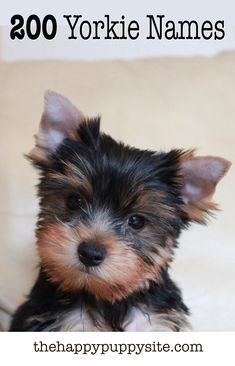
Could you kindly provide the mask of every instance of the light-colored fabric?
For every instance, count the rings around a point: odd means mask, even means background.
[[[102,129],[116,138],[141,148],[160,150],[197,147],[199,154],[218,155],[235,162],[235,53],[226,53],[213,58],[165,58],[124,61],[74,62],[21,62],[10,64],[0,63],[0,140],[1,146],[0,167],[0,321],[2,328],[6,329],[9,318],[1,309],[5,309],[11,313],[15,306],[21,303],[35,279],[36,273],[37,259],[34,241],[34,228],[36,220],[37,202],[34,185],[37,181],[37,174],[23,156],[33,147],[33,136],[36,132],[43,106],[43,94],[46,89],[52,89],[65,95],[88,116],[102,115]],[[208,227],[193,226],[182,235],[179,248],[176,253],[176,259],[172,267],[172,275],[183,290],[185,301],[191,309],[194,330],[223,331],[235,330],[235,260],[234,225],[235,181],[234,166],[219,185],[215,197],[222,210],[216,213],[216,219],[212,219]]]

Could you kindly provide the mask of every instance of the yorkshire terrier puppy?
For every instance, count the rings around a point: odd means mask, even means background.
[[[40,172],[40,182],[38,188],[40,203],[40,210],[36,232],[38,253],[40,258],[40,269],[38,278],[30,293],[26,302],[17,309],[12,321],[10,331],[182,331],[188,328],[188,309],[182,300],[181,293],[170,277],[168,271],[180,233],[193,222],[205,223],[206,215],[216,207],[211,198],[217,183],[229,169],[230,163],[222,158],[210,156],[196,157],[194,151],[173,150],[168,153],[137,149],[116,141],[109,136],[100,132],[100,118],[88,119],[64,97],[53,92],[47,92],[45,99],[45,107],[36,141],[36,145],[29,155],[30,159]]]

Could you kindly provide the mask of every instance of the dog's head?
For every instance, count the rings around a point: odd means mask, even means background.
[[[92,294],[97,298],[113,302],[141,289],[148,288],[150,281],[161,281],[161,271],[167,268],[172,259],[174,246],[181,231],[193,220],[204,224],[206,214],[216,206],[210,199],[218,182],[228,170],[230,163],[222,158],[214,157],[194,157],[194,151],[173,150],[167,153],[136,149],[115,141],[111,137],[100,132],[100,118],[88,119],[64,97],[53,92],[47,92],[45,99],[45,108],[41,121],[35,147],[28,156],[41,171],[39,188],[40,210],[37,233],[37,243],[42,267],[51,281],[57,283],[63,291],[74,291],[83,289]]]

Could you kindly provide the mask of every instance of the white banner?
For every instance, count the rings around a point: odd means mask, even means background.
[[[186,332],[184,333],[0,333],[0,348],[1,360],[10,365],[19,364],[40,366],[45,362],[50,362],[55,364],[64,366],[66,362],[70,365],[74,365],[91,366],[95,361],[95,364],[110,365],[110,361],[115,364],[142,366],[144,361],[148,362],[148,365],[168,365],[177,364],[190,366],[202,364],[219,365],[223,364],[225,359],[230,360],[229,363],[234,361],[234,348],[235,332],[225,333],[200,333]]]

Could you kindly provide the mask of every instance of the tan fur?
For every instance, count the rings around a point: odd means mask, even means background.
[[[49,161],[45,151],[39,146],[38,147],[36,143],[36,147],[35,147],[29,152],[28,157],[32,159],[34,161],[38,163],[40,163],[46,166],[49,165],[50,161]]]
[[[93,224],[87,226],[80,224],[75,228],[65,224],[46,224],[44,228],[37,231],[37,245],[43,268],[48,274],[52,282],[58,283],[63,290],[70,290],[85,289],[97,297],[107,300],[111,302],[124,297],[139,289],[148,288],[149,284],[149,280],[161,279],[159,274],[161,269],[172,259],[172,245],[169,245],[164,248],[159,247],[157,254],[153,253],[152,257],[154,261],[154,265],[148,265],[143,260],[127,242],[120,241],[112,231],[107,231],[108,223],[105,214],[96,217]],[[107,256],[102,264],[98,267],[93,267],[88,269],[79,261],[77,251],[80,242],[94,240],[104,246],[107,252]]]
[[[82,174],[81,170],[77,168],[74,164],[64,162],[64,163],[66,170],[64,174],[56,172],[52,172],[54,171],[48,173],[48,177],[54,180],[56,180],[62,184],[69,185],[75,190],[80,187],[81,187],[85,190],[90,194],[92,194],[92,187],[90,182],[84,174]]]
[[[152,212],[152,205],[153,205],[158,209],[158,213],[159,217],[167,219],[171,219],[175,217],[176,215],[176,211],[174,207],[170,206],[165,203],[163,203],[163,200],[166,196],[164,192],[158,192],[143,192],[139,197],[136,203],[133,208],[133,211],[143,211],[148,214],[148,211]]]
[[[81,169],[80,169],[75,165],[71,163],[64,163],[66,166],[66,171],[65,173],[67,178],[69,182],[74,188],[79,187],[83,187],[83,188],[88,194],[92,195],[92,187],[91,183],[87,177],[88,175],[89,177],[89,168],[91,172],[91,167],[90,167],[88,162],[83,163],[85,162],[82,161],[83,166],[85,165],[84,169],[88,173],[86,174],[82,173]],[[78,155],[76,159],[79,159]]]
[[[196,151],[196,149],[191,149],[187,150],[182,153],[181,152],[180,159],[180,164],[182,164],[182,163],[191,159],[194,158]]]
[[[202,200],[202,201],[198,203],[190,204],[190,203],[184,206],[183,205],[183,210],[191,220],[196,221],[200,223],[204,223],[206,220],[206,218],[208,211],[213,210],[214,210],[217,208],[217,204],[206,199],[207,200]]]

